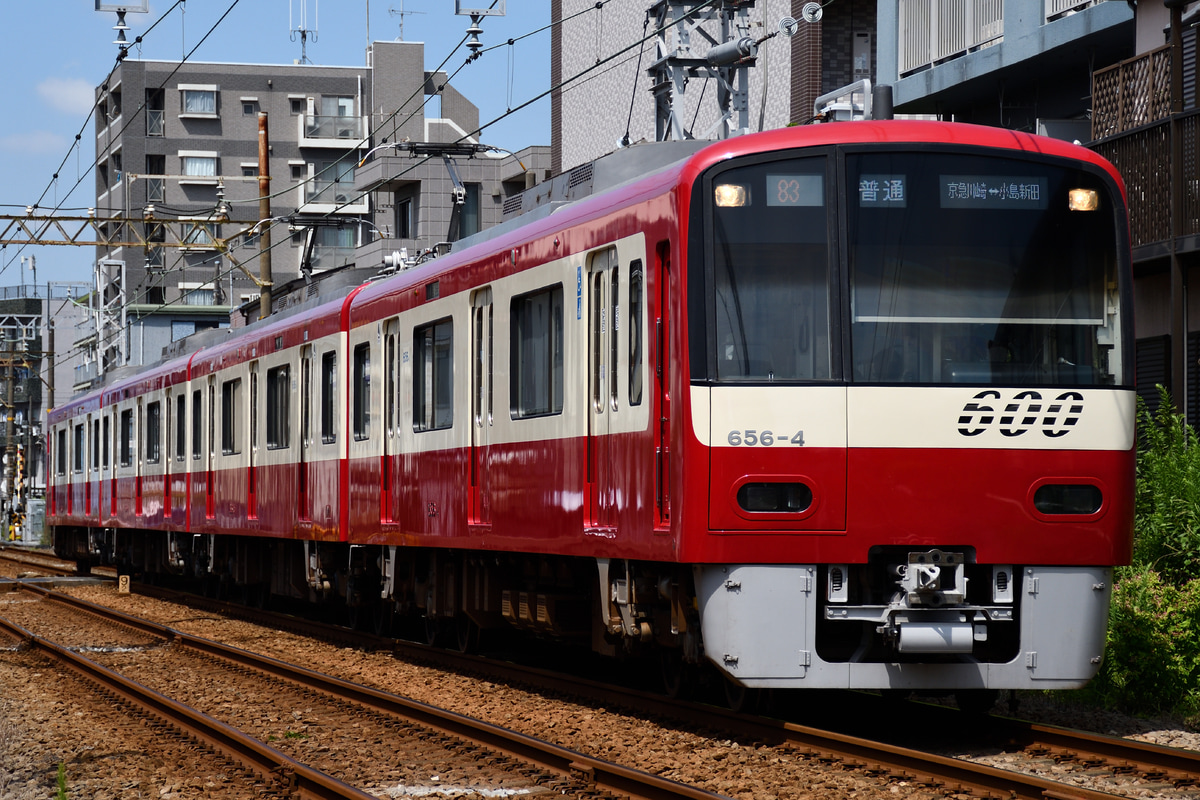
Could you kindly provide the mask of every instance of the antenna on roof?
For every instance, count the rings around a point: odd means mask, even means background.
[[[399,8],[389,7],[388,12],[389,16],[397,16],[400,18],[399,25],[399,34],[398,41],[404,41],[404,17],[408,15],[419,14],[424,14],[427,12],[406,10],[404,6],[404,0],[399,0]]]
[[[315,43],[317,39],[317,30],[319,10],[319,0],[313,0],[314,9],[313,18],[313,27],[309,29],[307,20],[308,14],[308,0],[299,0],[299,15],[293,14],[295,2],[289,0],[289,28],[291,41],[295,41],[299,38],[302,48],[301,58],[294,63],[300,64],[313,63],[307,58],[306,47],[309,39]]]

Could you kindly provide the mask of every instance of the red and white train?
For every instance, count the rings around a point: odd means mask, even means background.
[[[627,654],[659,648],[672,665],[710,662],[745,688],[870,687],[909,689],[1067,688],[1087,682],[1102,658],[1113,566],[1130,558],[1133,513],[1134,421],[1130,257],[1123,186],[1114,168],[1086,149],[1012,131],[937,122],[834,123],[748,135],[701,147],[635,146],[533,191],[553,201],[415,268],[364,284],[334,301],[229,333],[225,340],[106,386],[52,411],[49,518],[58,554],[151,575],[209,576],[223,585],[341,604],[382,621],[404,613],[456,629],[464,645],[478,629],[511,626]],[[575,182],[592,180],[594,192],[572,200]]]

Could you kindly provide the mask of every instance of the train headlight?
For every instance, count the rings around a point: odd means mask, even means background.
[[[736,184],[718,184],[715,188],[715,203],[717,207],[742,207],[747,205],[749,193],[747,186]]]
[[[1099,209],[1100,203],[1099,193],[1095,190],[1089,189],[1071,189],[1068,193],[1068,206],[1071,211],[1095,211]]]

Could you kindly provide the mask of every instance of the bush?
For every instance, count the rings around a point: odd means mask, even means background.
[[[1200,574],[1200,443],[1195,432],[1173,408],[1165,389],[1159,386],[1161,402],[1157,412],[1152,415],[1139,397],[1138,406],[1139,455],[1138,459],[1133,564],[1155,569],[1168,582],[1180,585]]]
[[[1200,713],[1200,579],[1195,579],[1178,586],[1164,580],[1154,571],[1145,567],[1133,567],[1120,570],[1112,598],[1106,653],[1102,669],[1090,688],[1105,705],[1138,714],[1175,712],[1194,717]]]

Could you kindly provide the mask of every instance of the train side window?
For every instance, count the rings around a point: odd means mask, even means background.
[[[187,438],[186,411],[186,395],[182,393],[176,396],[176,420],[175,443],[175,456],[178,461],[184,460],[186,454]]]
[[[510,411],[513,418],[524,418],[560,414],[563,409],[563,290],[561,285],[513,298],[511,306],[510,373]]]
[[[85,443],[84,432],[84,425],[81,423],[74,426],[73,459],[73,470],[77,473],[82,472],[85,461],[84,456],[84,447]]]
[[[282,449],[290,446],[290,368],[288,364],[269,369],[267,375],[266,421],[268,449]]]
[[[202,440],[203,436],[202,411],[202,391],[197,390],[192,393],[192,423],[191,427],[192,437],[192,455],[193,459],[200,459],[202,454]]]
[[[132,408],[120,412],[120,446],[119,457],[121,466],[129,466],[133,463],[134,453],[134,438],[135,434],[134,425],[134,413]]]
[[[353,351],[353,374],[352,411],[353,433],[355,440],[365,440],[370,436],[370,345],[366,342],[355,347]]]
[[[68,454],[67,449],[67,433],[66,429],[60,429],[57,431],[56,456],[55,460],[56,468],[56,474],[64,477],[67,473]]]
[[[643,340],[642,321],[644,282],[643,268],[641,260],[634,260],[630,265],[628,313],[628,385],[629,405],[634,406],[640,405],[642,400],[642,363],[643,357],[642,344]]]
[[[237,429],[237,414],[241,392],[241,378],[222,382],[222,453],[226,455],[235,454],[239,452],[236,435]]]
[[[453,423],[453,333],[451,320],[446,319],[414,329],[414,430],[418,432],[451,428]]]
[[[323,443],[331,443],[336,441],[336,415],[335,411],[336,385],[336,351],[330,351],[322,355],[321,368],[321,435]]]
[[[158,463],[160,459],[161,441],[161,403],[157,401],[147,405],[144,439],[144,457],[147,463]]]

